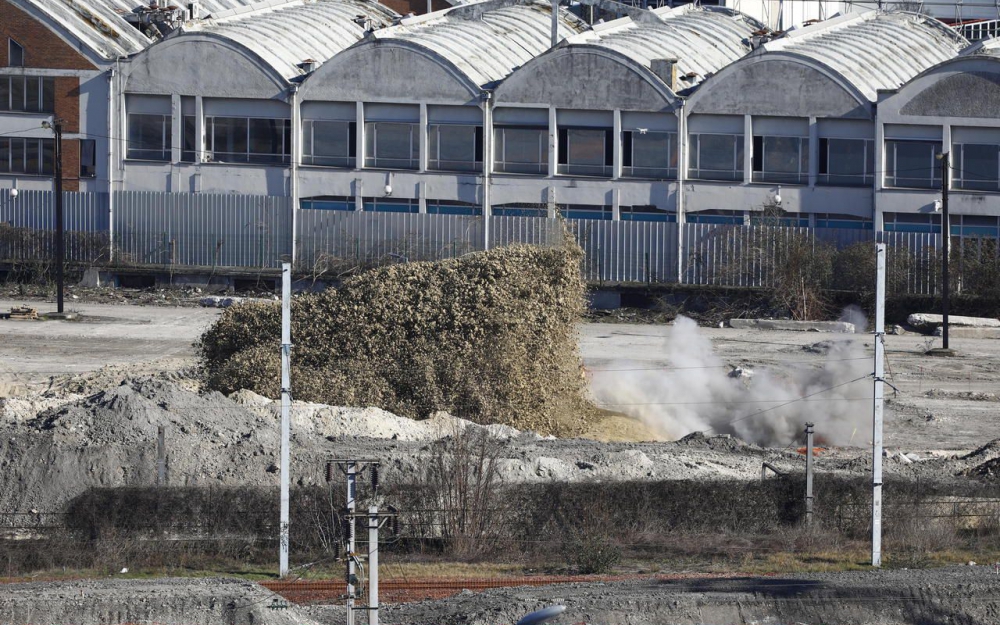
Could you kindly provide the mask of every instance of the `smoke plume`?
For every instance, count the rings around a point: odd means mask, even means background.
[[[802,439],[806,421],[816,424],[817,439],[836,445],[860,444],[869,438],[865,433],[871,417],[871,384],[871,361],[866,355],[859,335],[817,343],[812,353],[790,354],[788,363],[776,369],[757,368],[751,371],[730,366],[715,354],[711,342],[691,319],[678,317],[668,333],[662,367],[648,362],[618,361],[591,372],[591,389],[596,402],[612,410],[638,418],[668,438],[678,438],[698,430],[710,434],[732,434],[744,440],[766,446],[783,446]]]

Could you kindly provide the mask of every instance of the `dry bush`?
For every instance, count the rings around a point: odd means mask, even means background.
[[[434,443],[431,457],[417,485],[417,490],[422,493],[421,512],[416,515],[425,536],[441,540],[443,552],[454,557],[466,559],[498,553],[509,538],[514,515],[513,499],[506,496],[499,466],[506,442],[484,431],[467,428]]]
[[[293,306],[292,388],[297,399],[339,405],[376,406],[410,418],[423,418],[441,410],[482,423],[499,423],[546,433],[569,434],[580,433],[593,409],[587,404],[574,328],[585,307],[584,286],[579,268],[582,252],[574,243],[555,248],[512,246],[443,261],[411,263],[377,269],[346,280],[340,289],[296,297]],[[246,388],[273,398],[278,395],[280,307],[275,303],[249,303],[228,308],[202,338],[201,350],[209,387],[227,393]]]
[[[869,241],[862,241],[838,250],[833,257],[831,288],[856,293],[863,304],[870,307],[874,305],[877,260],[873,243]],[[886,279],[886,294],[904,294],[908,292],[908,283],[913,265],[913,260],[909,250],[904,248],[887,247]]]

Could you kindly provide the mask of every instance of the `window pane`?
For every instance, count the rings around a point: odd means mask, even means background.
[[[42,142],[42,174],[51,175],[54,171],[54,140],[45,138]],[[85,144],[93,145],[94,141],[90,140],[81,140],[81,150]],[[90,159],[92,163],[94,159],[94,151],[91,147],[90,154]],[[81,175],[83,175],[83,168],[81,165]],[[89,176],[95,175],[90,172]]]
[[[439,125],[430,127],[430,168],[435,169],[462,171],[478,171],[476,148],[476,127],[463,125]]]
[[[692,170],[692,177],[705,179],[728,180],[739,180],[743,178],[743,139],[741,135],[727,135],[703,134],[696,135],[697,153],[692,152],[692,160],[696,162],[696,166]]]
[[[196,116],[183,116],[182,139],[182,149],[181,158],[182,162],[194,162],[196,159]]]
[[[11,110],[16,111],[21,111],[25,110],[25,94],[24,92],[25,82],[23,77],[12,77],[10,82],[11,86]]]
[[[366,165],[378,167],[415,169],[417,166],[419,146],[415,136],[416,125],[404,123],[375,122],[369,124],[369,147],[374,149],[369,151]]]
[[[890,186],[916,188],[933,188],[939,185],[939,164],[934,155],[939,152],[942,145],[938,142],[910,141],[887,141],[887,150],[893,155],[893,159],[887,159],[887,184]]]
[[[808,166],[802,157],[800,137],[763,137],[763,169],[759,176],[759,180],[782,182],[800,182],[808,176]]]
[[[11,172],[20,173],[25,172],[25,165],[24,161],[25,153],[25,139],[12,139],[10,144],[11,150]]]
[[[306,139],[306,148],[307,162],[319,165],[342,166],[353,166],[353,160],[350,156],[351,152],[350,122],[313,121],[308,123],[306,135],[311,135],[311,146]]]
[[[676,176],[677,161],[675,133],[648,132],[644,134],[637,132],[631,132],[631,139],[632,152],[631,157],[631,166],[622,168],[625,176],[664,178]]]
[[[96,142],[93,140],[80,140],[80,177],[93,177],[96,173]]]
[[[25,77],[26,103],[26,110],[34,112],[41,110],[40,103],[40,80],[36,77]]]
[[[247,140],[248,120],[243,118],[214,117],[212,121],[212,135],[213,159],[217,161],[244,162],[248,161],[248,144]]]
[[[496,150],[495,158],[497,171],[513,173],[544,173],[548,166],[548,153],[546,147],[547,129],[539,128],[505,128],[501,127],[496,130]]]
[[[262,163],[273,162],[280,162],[284,153],[284,120],[268,119],[249,119],[249,161]]]
[[[24,67],[24,48],[12,39],[8,39],[8,66],[13,67]]]
[[[961,152],[960,170],[954,173],[956,188],[975,190],[990,190],[994,191],[998,189],[998,159],[1000,146],[992,145],[968,144],[960,146]]]
[[[128,158],[147,160],[169,160],[171,144],[169,131],[171,118],[169,116],[141,114],[128,114]]]
[[[568,149],[567,160],[568,164],[604,166],[605,156],[605,130],[567,129]]]
[[[42,112],[54,112],[54,102],[55,98],[54,93],[55,90],[53,78],[42,78],[42,97],[41,108]]]
[[[10,87],[11,77],[0,77],[0,110],[10,110]]]
[[[0,172],[7,172],[11,171],[10,166],[10,139],[0,138]]]
[[[27,139],[25,147],[25,172],[29,174],[37,174],[41,173],[41,158],[39,140],[35,139]]]

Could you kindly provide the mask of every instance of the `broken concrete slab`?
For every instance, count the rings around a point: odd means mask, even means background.
[[[762,319],[730,319],[729,326],[735,329],[750,329],[821,332],[846,333],[855,333],[855,325],[851,323],[838,321],[805,321]]]
[[[957,326],[961,327],[984,328],[1000,328],[1000,319],[959,316],[949,316],[949,326],[953,327]],[[922,330],[929,331],[943,323],[943,319],[942,315],[925,313],[915,313],[908,316],[907,322],[909,326]]]
[[[949,338],[978,339],[995,339],[1000,340],[1000,328],[986,327],[949,327]],[[942,336],[944,330],[939,325],[933,332],[933,336]]]

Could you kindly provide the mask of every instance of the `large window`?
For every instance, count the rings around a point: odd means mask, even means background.
[[[662,179],[674,179],[677,175],[677,150],[676,133],[670,132],[635,131],[624,131],[623,136],[623,149],[622,153],[623,167],[623,176],[628,177]]]
[[[25,67],[25,52],[23,47],[18,43],[12,39],[8,38],[8,67]]]
[[[54,140],[50,139],[20,138],[0,138],[0,172],[33,175],[51,175],[54,171]]]
[[[495,141],[494,152],[494,168],[497,173],[541,174],[545,175],[548,170],[548,130],[544,127],[529,127],[497,126],[494,130]]]
[[[620,221],[642,221],[665,222],[676,222],[676,215],[651,205],[636,205],[632,206],[619,206]]]
[[[128,141],[127,158],[138,160],[167,161],[171,160],[171,115],[143,114],[130,113],[128,117]]]
[[[354,167],[356,162],[356,123],[347,121],[330,121],[308,120],[304,122],[303,133],[303,160],[304,164],[339,167]]]
[[[613,131],[609,129],[577,128],[559,128],[558,133],[559,144],[558,151],[558,173],[564,175],[593,176],[611,176],[613,167]]]
[[[49,78],[26,76],[0,77],[0,110],[6,111],[50,113],[54,111],[55,89],[53,78]]]
[[[566,204],[558,208],[559,213],[564,217],[568,219],[601,220],[611,220],[613,216],[612,206],[603,205],[592,205]]]
[[[723,134],[692,134],[690,138],[689,177],[693,179],[743,181],[744,140],[743,135]]]
[[[206,117],[206,143],[212,160],[218,162],[249,163],[284,163],[290,161],[291,145],[291,135],[290,120],[284,119],[232,117]]]
[[[885,183],[886,187],[909,188],[938,188],[940,184],[940,163],[935,156],[940,153],[942,145],[940,141],[914,140],[885,140],[885,160],[886,164]]]
[[[182,138],[182,143],[181,162],[196,162],[197,158],[197,133],[196,116],[192,115],[183,115]]]
[[[968,143],[954,145],[951,160],[953,184],[954,188],[963,190],[994,191],[1000,190],[1000,145],[990,144],[975,144]]]
[[[483,152],[483,132],[481,126],[448,124],[429,125],[428,132],[429,168],[433,170],[478,172],[482,170]]]
[[[809,137],[759,136],[753,136],[753,181],[795,184],[807,184],[809,176]]]
[[[370,167],[390,169],[419,169],[419,145],[418,124],[412,123],[386,122],[365,122],[366,140],[365,167]]]
[[[874,140],[860,139],[819,138],[818,184],[837,186],[870,186],[874,179]]]
[[[92,178],[96,176],[96,140],[80,140],[79,144],[80,148],[79,174],[81,178]]]

